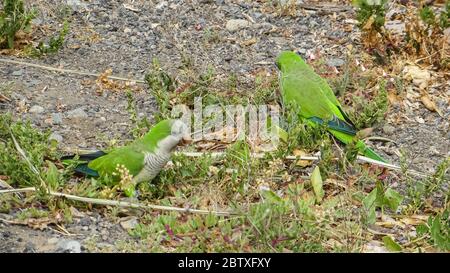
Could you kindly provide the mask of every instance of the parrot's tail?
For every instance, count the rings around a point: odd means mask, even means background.
[[[361,151],[364,155],[365,156],[372,159],[383,162],[384,163],[388,163],[388,162],[374,151],[368,147],[361,141],[361,143],[363,143]]]
[[[98,177],[99,176],[98,172],[88,167],[89,162],[106,154],[106,153],[101,151],[97,151],[92,153],[87,154],[77,155],[69,155],[61,157],[61,161],[68,163],[73,162],[77,156],[79,158],[75,161],[79,164],[75,167],[74,171],[76,174],[94,177]]]

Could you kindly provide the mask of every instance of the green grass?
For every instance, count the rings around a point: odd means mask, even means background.
[[[3,8],[0,12],[0,48],[7,48],[11,49],[14,47],[14,43],[16,36],[17,32],[25,30],[29,30],[31,21],[35,16],[35,11],[31,10],[27,10],[24,6],[24,1],[20,0],[3,0]]]
[[[288,141],[262,158],[251,157],[252,145],[245,140],[232,143],[222,149],[223,155],[215,158],[208,154],[194,159],[183,155],[172,156],[172,165],[167,166],[152,183],[142,183],[138,186],[140,202],[167,206],[186,207],[219,211],[230,210],[236,214],[229,216],[187,214],[163,211],[146,211],[139,218],[139,225],[128,231],[130,237],[116,242],[116,248],[121,251],[170,252],[359,252],[370,240],[383,240],[369,232],[371,225],[382,220],[377,216],[404,217],[429,211],[428,198],[442,198],[445,203],[429,216],[431,220],[420,227],[420,235],[408,237],[410,245],[400,244],[395,236],[402,236],[393,231],[394,238],[383,238],[384,245],[396,250],[397,244],[405,251],[416,251],[415,246],[434,246],[442,250],[447,247],[445,225],[448,206],[447,178],[448,160],[439,165],[435,174],[421,181],[415,180],[406,174],[385,172],[352,162],[354,151],[350,148],[338,149],[324,127],[311,127],[301,120],[295,110],[288,106],[283,110],[281,126],[288,131]],[[65,168],[59,164],[57,147],[48,141],[49,133],[35,129],[29,122],[14,121],[10,115],[1,114],[0,119],[0,176],[13,187],[40,186],[42,178],[45,188],[81,196],[119,200],[125,196],[123,190],[110,179],[74,178],[71,174],[72,164]],[[235,103],[250,104],[278,104],[276,77],[256,77],[253,84],[245,87],[235,74],[219,82],[212,70],[193,74],[191,65],[185,65],[180,73],[187,77],[180,83],[160,67],[156,61],[147,76],[150,91],[155,97],[160,110],[160,118],[166,118],[174,104],[183,103],[193,108],[193,97],[202,96],[220,105]],[[350,100],[346,107],[353,108],[355,121],[361,126],[373,126],[385,112],[386,99],[382,82],[367,102],[365,108],[359,108],[358,100],[352,100],[361,88],[374,80],[347,76],[342,95]],[[75,206],[82,210],[94,209],[83,203],[53,198],[39,199],[39,209],[26,210],[18,215],[23,218],[51,216],[57,211],[62,212],[67,222],[71,222],[70,206]],[[130,91],[127,95],[132,137],[139,137],[151,125],[138,117],[133,95]],[[12,212],[37,203],[35,199],[19,200],[15,195],[0,195],[0,211]],[[300,166],[296,160],[285,160],[298,149],[311,154],[321,150],[322,159],[308,166]],[[32,163],[39,172],[35,175],[19,153],[12,140],[9,128]],[[406,193],[390,186],[390,181],[397,180],[402,183],[412,183],[411,191]],[[117,220],[121,212],[119,208],[94,208]],[[317,184],[311,176],[311,172],[317,165],[324,185]],[[96,239],[92,238],[87,248],[93,251],[104,251],[95,246]],[[323,190],[323,199],[319,201],[317,194]],[[182,149],[196,150],[194,145]]]

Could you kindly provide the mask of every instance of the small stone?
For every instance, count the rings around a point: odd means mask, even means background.
[[[345,61],[339,58],[332,58],[328,60],[327,63],[328,66],[337,67],[339,67],[345,64]]]
[[[81,243],[75,240],[63,240],[58,242],[57,247],[60,251],[64,252],[73,253],[80,253],[81,251]]]
[[[124,30],[124,33],[130,33],[133,31],[129,28],[127,26]]]
[[[61,124],[62,122],[62,117],[61,113],[52,113],[52,116],[51,114],[53,124],[58,125],[56,124]]]
[[[86,227],[90,225],[91,224],[91,220],[87,217],[85,217],[81,219],[80,220],[79,224],[82,226],[86,226]]]
[[[246,20],[240,19],[230,19],[232,20],[228,20],[226,24],[226,29],[231,32],[233,32],[237,31],[241,29],[247,28],[250,24],[250,22]]]
[[[88,116],[86,112],[81,108],[77,108],[77,109],[72,110],[67,113],[67,117],[73,119],[71,118],[76,118],[80,119],[83,118],[87,118]]]
[[[23,70],[17,70],[12,72],[12,76],[21,76],[23,74]]]
[[[32,106],[29,110],[29,113],[37,114],[42,113],[44,112],[44,108],[38,105],[36,105]]]
[[[124,221],[121,221],[120,223],[121,227],[126,230],[130,230],[135,228],[138,224],[138,221],[136,217],[131,217]]]
[[[55,132],[54,132],[49,136],[49,140],[54,140],[58,142],[59,143],[61,143],[63,141],[63,137],[59,134]]]
[[[161,10],[168,6],[168,2],[167,1],[163,1],[161,2],[155,6],[156,11],[157,10]]]
[[[384,133],[384,134],[389,135],[390,135],[394,134],[395,130],[395,127],[391,125],[387,124],[385,124],[382,129]]]
[[[48,245],[49,244],[53,244],[51,245],[56,244],[57,244],[59,240],[59,238],[53,237],[47,240]]]

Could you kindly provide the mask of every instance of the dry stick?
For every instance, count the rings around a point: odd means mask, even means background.
[[[31,63],[25,62],[6,59],[0,58],[0,62],[6,63],[10,63],[15,64],[38,68],[47,70],[52,71],[71,74],[75,74],[79,75],[97,77],[101,76],[101,74],[88,72],[79,71],[70,69],[66,69],[58,68],[42,65]],[[106,78],[117,80],[134,82],[139,83],[146,83],[146,81],[145,80],[133,79],[115,76],[110,75]]]
[[[82,197],[78,196],[59,192],[49,191],[49,194],[53,196],[66,198],[70,200],[93,204],[111,206],[127,207],[132,208],[146,209],[161,210],[183,212],[189,213],[206,214],[214,214],[220,216],[226,216],[233,215],[233,212],[221,211],[214,211],[184,208],[166,206],[156,205],[145,205],[143,204],[124,201],[119,201],[113,200],[92,198]],[[12,189],[4,190],[0,190],[0,194],[6,193],[29,192],[34,192],[37,190],[33,187],[26,188]]]
[[[386,163],[379,161],[363,156],[358,155],[357,158],[360,162],[363,162],[372,164],[387,168],[393,170],[401,170],[401,167],[392,164]],[[202,153],[204,152],[179,152],[175,154],[182,154],[189,157],[200,157],[207,154],[211,154],[212,157],[219,157],[225,154],[222,152]],[[320,156],[286,156],[285,159],[290,160],[304,160],[315,161],[320,160]],[[423,177],[427,177],[427,174],[412,170],[408,170],[405,172],[415,175]],[[261,153],[252,153],[252,157],[257,158],[263,158],[265,154]]]

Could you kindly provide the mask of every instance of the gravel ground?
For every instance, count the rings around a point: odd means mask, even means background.
[[[66,6],[70,7],[70,30],[65,47],[56,54],[39,59],[21,60],[50,66],[100,74],[111,67],[114,75],[142,80],[154,57],[158,58],[163,68],[173,74],[181,67],[186,56],[192,61],[194,68],[200,71],[213,67],[218,75],[236,74],[241,83],[250,82],[255,72],[261,69],[275,70],[274,59],[281,50],[294,49],[305,55],[318,51],[324,56],[328,64],[340,70],[345,58],[345,46],[357,44],[359,37],[358,30],[354,22],[354,13],[350,6],[341,4],[332,8],[325,3],[311,2],[321,9],[297,9],[298,17],[280,16],[272,11],[266,1],[181,0],[167,1],[120,1],[116,0],[66,1],[42,0],[29,3],[43,11],[33,23],[42,34],[60,23]],[[18,118],[28,118],[38,127],[51,129],[54,138],[59,140],[61,148],[102,148],[113,138],[124,140],[129,138],[129,116],[126,110],[127,102],[124,92],[105,92],[99,96],[96,91],[95,78],[70,74],[65,74],[34,68],[0,62],[0,81],[11,85],[11,104],[0,106],[6,110],[12,110]],[[399,163],[395,151],[404,147],[411,155],[413,168],[424,171],[430,171],[445,157],[450,155],[449,109],[448,102],[441,95],[448,95],[448,84],[431,90],[442,98],[435,99],[444,116],[429,111],[419,103],[412,103],[402,107],[393,105],[390,109],[387,123],[374,133],[393,139],[397,144],[376,143],[378,151],[384,151],[393,162]],[[90,240],[95,239],[99,250],[113,251],[112,246],[117,238],[129,237],[118,220],[108,220],[93,211],[92,215],[82,215],[65,228],[75,236],[64,236],[52,229],[34,230],[27,227],[0,222],[0,252],[91,251],[88,247]],[[155,111],[155,101],[143,90],[135,95],[140,115],[151,117]],[[9,56],[1,58],[16,59]]]

